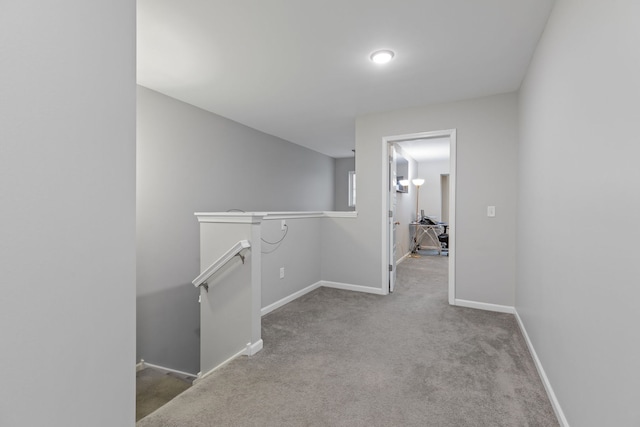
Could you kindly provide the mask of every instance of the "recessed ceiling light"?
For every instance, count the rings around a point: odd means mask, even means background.
[[[378,64],[385,64],[392,60],[395,54],[393,51],[389,50],[380,50],[373,52],[370,57],[371,61]]]

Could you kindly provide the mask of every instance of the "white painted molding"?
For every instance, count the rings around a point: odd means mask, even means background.
[[[309,212],[269,212],[264,216],[264,220],[272,220],[293,219],[316,218],[320,218],[325,216],[323,212],[317,211],[311,211]]]
[[[407,252],[406,254],[401,257],[401,258],[396,261],[396,265],[401,263],[407,259],[411,254],[411,252]]]
[[[261,309],[261,315],[264,316],[269,313],[286,304],[293,301],[298,298],[320,287],[322,284],[321,282],[317,282],[286,297],[279,300]]]
[[[261,339],[256,342],[252,344],[248,343],[245,349],[244,355],[248,356],[252,356],[256,354],[263,349],[263,340]]]
[[[193,384],[195,384],[210,375],[236,358],[243,355],[246,355],[247,349],[248,348],[243,348],[243,349],[229,358],[218,365],[212,369],[203,374],[199,372],[196,379],[194,380]]]
[[[338,289],[367,293],[379,295],[386,295],[389,293],[379,288],[376,288],[358,285],[327,281],[321,281],[321,286]]]
[[[261,309],[261,315],[263,316],[291,302],[316,289],[323,286],[326,287],[366,293],[370,293],[380,295],[388,295],[381,290],[377,288],[334,282],[324,281],[320,281],[311,285],[273,303]]]
[[[136,364],[136,372],[138,372],[145,369],[145,363],[144,359],[141,359],[139,363]]]
[[[453,305],[457,306],[477,309],[496,312],[515,314],[515,308],[511,306],[499,305],[495,304],[472,301],[457,299],[455,299]]]
[[[197,375],[195,374],[177,370],[175,369],[169,368],[159,365],[149,363],[143,360],[140,361],[142,362],[135,366],[141,365],[142,369],[149,368],[153,368],[164,372],[168,372],[178,374],[184,376],[197,377]]]
[[[449,237],[448,250],[449,261],[448,278],[448,297],[450,303],[455,301],[456,291],[456,258],[457,245],[456,238],[457,228],[456,224],[457,174],[457,129],[451,129],[447,131],[449,133],[450,149],[449,193],[449,226],[448,233]]]
[[[321,211],[268,211],[265,216],[269,217],[272,216],[287,216],[306,215],[310,215],[314,216],[321,215],[324,213]]]
[[[559,423],[563,427],[569,427],[569,424],[560,405],[540,360],[535,350],[524,325],[517,311],[514,308],[514,314],[520,329],[525,339],[528,348],[532,356],[534,363],[542,381],[553,408]]]
[[[213,373],[217,370],[229,363],[238,357],[243,356],[252,356],[259,352],[259,351],[263,349],[263,340],[261,339],[254,344],[247,343],[246,347],[223,362],[207,372],[203,374],[200,372],[197,374],[196,379],[192,382],[195,384]]]
[[[302,219],[305,218],[357,218],[357,211],[303,211],[281,212],[198,212],[194,213],[200,223],[259,223],[263,220]]]
[[[327,211],[323,212],[325,217],[334,218],[357,218],[357,211]]]
[[[194,214],[200,223],[260,223],[267,214],[266,212],[195,212]]]

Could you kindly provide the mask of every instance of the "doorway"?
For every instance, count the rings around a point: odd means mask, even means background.
[[[384,258],[388,261],[389,269],[382,273],[389,279],[383,279],[389,282],[391,292],[396,268],[396,258],[392,249],[395,245],[396,226],[409,228],[407,223],[403,224],[395,218],[396,212],[395,206],[397,202],[389,187],[388,183],[394,166],[391,160],[394,156],[395,148],[414,141],[425,140],[444,139],[448,140],[449,162],[449,170],[446,179],[438,175],[437,189],[448,188],[447,194],[438,198],[438,205],[444,202],[448,205],[448,225],[447,229],[449,237],[448,250],[449,261],[448,270],[448,299],[450,304],[455,305],[455,269],[456,247],[455,243],[456,227],[455,203],[456,183],[456,129],[445,130],[384,137],[382,142],[383,146],[383,194],[382,198],[383,202],[383,244]],[[416,204],[414,209],[418,215],[422,213],[417,203],[418,192],[414,191],[415,197],[411,197],[412,202]],[[443,216],[444,212],[440,211],[440,221],[445,222]],[[412,178],[417,178],[414,171]]]

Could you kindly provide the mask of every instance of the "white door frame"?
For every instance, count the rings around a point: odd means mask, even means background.
[[[389,280],[388,293],[394,292],[395,287],[397,264],[395,259],[396,255],[396,243],[395,238],[397,229],[396,220],[397,200],[395,184],[397,177],[397,161],[395,145],[389,144],[389,154],[387,163],[388,167],[388,173],[387,184],[388,188],[387,195],[389,199],[388,210],[389,210],[387,230],[388,237],[387,242],[389,246],[389,255],[388,259],[389,267]]]
[[[434,131],[383,137],[382,142],[382,160],[383,170],[381,176],[382,181],[380,187],[382,192],[381,223],[383,240],[382,249],[382,283],[388,283],[389,273],[388,268],[390,256],[389,251],[388,219],[389,203],[388,179],[389,173],[388,159],[389,155],[389,145],[395,143],[411,140],[444,137],[448,137],[450,142],[449,200],[449,249],[448,294],[449,304],[455,305],[455,262],[457,245],[455,237],[456,231],[456,137],[456,129],[450,129],[446,130]]]

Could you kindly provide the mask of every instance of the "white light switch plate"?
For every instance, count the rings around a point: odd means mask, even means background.
[[[496,215],[495,210],[495,206],[488,206],[487,209],[487,216],[490,217],[495,217]]]

